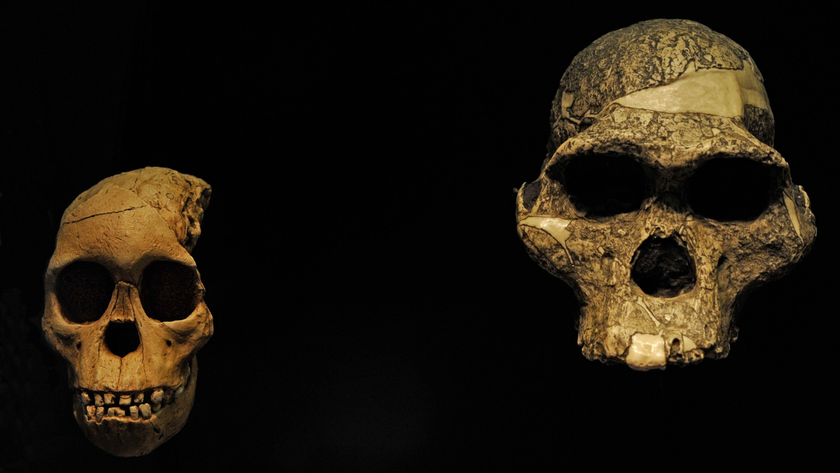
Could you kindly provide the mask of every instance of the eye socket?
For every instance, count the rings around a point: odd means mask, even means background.
[[[201,295],[199,290],[197,273],[194,268],[173,261],[153,261],[144,270],[140,286],[140,297],[142,306],[147,316],[160,321],[171,321],[184,319],[192,313],[199,302]]]
[[[634,211],[639,209],[645,196],[645,177],[642,165],[629,156],[615,155],[584,155],[572,159],[566,166],[561,180],[575,208],[588,216],[603,217]]]
[[[696,171],[687,182],[687,201],[693,212],[704,217],[720,221],[751,221],[759,217],[768,207],[776,195],[779,185],[779,168],[743,158],[717,158],[707,162]]]
[[[56,280],[56,294],[64,317],[72,323],[86,323],[98,320],[107,311],[114,289],[115,283],[108,270],[98,263],[86,261],[78,261],[70,264],[61,270]]]

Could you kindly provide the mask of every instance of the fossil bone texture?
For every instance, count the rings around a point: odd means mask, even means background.
[[[194,401],[197,373],[196,353],[214,333],[212,316],[203,300],[204,288],[191,253],[200,233],[200,223],[210,198],[211,187],[201,179],[164,168],[149,167],[106,178],[76,198],[64,212],[45,278],[45,311],[41,322],[48,343],[67,361],[69,382],[73,393],[73,411],[77,422],[89,440],[112,455],[133,456],[148,454],[183,428]]]
[[[549,153],[536,180],[521,187],[516,198],[518,232],[533,260],[573,287],[581,307],[577,341],[587,359],[626,364],[637,370],[664,369],[668,364],[685,365],[705,358],[724,358],[738,334],[734,319],[750,290],[785,274],[810,250],[816,235],[815,219],[805,189],[792,183],[788,162],[773,148],[774,121],[760,73],[749,54],[729,38],[695,22],[684,20],[651,20],[609,33],[579,53],[564,74],[552,105]]]

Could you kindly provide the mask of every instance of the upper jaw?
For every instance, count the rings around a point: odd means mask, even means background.
[[[100,423],[104,420],[135,421],[145,421],[150,419],[167,406],[178,401],[183,395],[189,384],[192,373],[191,367],[192,363],[188,363],[185,375],[177,386],[160,386],[139,390],[122,392],[97,390],[82,388],[77,389],[76,394],[78,405],[88,423]]]

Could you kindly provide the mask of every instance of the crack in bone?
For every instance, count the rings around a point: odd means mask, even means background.
[[[802,239],[802,235],[800,229],[800,224],[795,205],[793,201],[785,191],[783,196],[786,207],[788,211],[791,222],[796,233],[799,238]]]
[[[530,216],[521,221],[519,225],[526,226],[544,231],[557,241],[564,249],[570,261],[570,264],[574,265],[571,253],[566,243],[567,238],[571,235],[570,231],[565,228],[572,222],[568,220],[557,218]]]
[[[644,300],[640,298],[637,298],[636,303],[637,305],[643,309],[650,317],[653,321],[655,325],[655,327],[659,327],[660,323],[659,321],[650,310],[644,302]]]
[[[125,212],[141,208],[144,206],[139,207],[132,207],[125,209],[115,211],[103,212],[87,216],[76,220],[68,221],[63,222],[63,224],[68,224],[77,223],[88,219],[105,215],[114,214]]]

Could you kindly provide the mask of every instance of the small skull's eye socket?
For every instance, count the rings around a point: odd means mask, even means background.
[[[572,159],[566,166],[560,181],[564,186],[575,208],[589,217],[603,217],[635,211],[639,209],[645,196],[645,177],[642,165],[629,156],[611,155],[584,155]]]
[[[160,321],[171,321],[184,319],[192,313],[201,299],[196,269],[173,261],[153,261],[144,270],[140,286],[140,297],[143,308],[147,316]]]
[[[78,261],[70,264],[61,270],[56,280],[56,294],[64,317],[69,321],[75,323],[84,323],[96,321],[105,313],[110,303],[115,284],[108,270],[99,264],[87,261]]]
[[[694,213],[704,217],[720,221],[753,221],[764,212],[775,197],[779,186],[779,168],[743,158],[719,158],[708,161],[697,170],[688,181],[686,189],[688,203]]]

